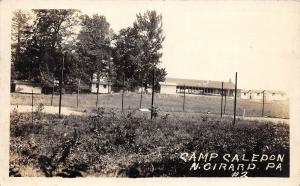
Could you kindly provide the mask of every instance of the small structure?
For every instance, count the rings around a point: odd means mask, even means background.
[[[251,99],[250,96],[251,98],[251,93],[250,95],[251,90],[241,90],[241,99]]]
[[[99,93],[102,94],[106,94],[111,93],[111,83],[106,79],[108,78],[100,78],[99,82],[95,73],[93,76],[92,84],[91,82],[91,87],[90,89],[91,93],[97,93],[98,85],[99,87]]]
[[[165,94],[176,94],[177,92],[177,85],[176,83],[168,82],[164,81],[166,82],[162,82],[158,83],[160,84],[160,93]]]
[[[12,90],[13,92],[22,93],[28,93],[41,94],[42,92],[42,88],[41,84],[29,82],[30,81],[24,81],[16,80],[14,81],[12,86],[13,86]]]
[[[265,97],[267,101],[275,101],[286,100],[288,99],[288,95],[285,92],[281,91],[268,90],[267,92],[266,90]]]
[[[221,81],[199,80],[188,79],[170,78],[165,78],[167,79],[163,82],[159,82],[160,86],[160,93],[167,94],[183,94],[185,91],[185,94],[208,95],[221,95],[222,91],[222,83]],[[223,82],[223,92],[228,96],[234,96],[234,92],[235,86],[231,81],[227,82]],[[237,95],[240,95],[240,89],[237,90]]]
[[[99,82],[92,82],[91,87],[91,93],[97,93],[98,86],[99,86],[99,93],[103,94],[107,94],[111,93],[111,84],[109,82],[105,81],[100,81],[98,85],[98,83]]]
[[[279,101],[286,100],[288,97],[286,93],[282,91],[270,90],[242,90],[241,93],[241,99],[246,99],[256,101],[262,101],[264,97],[264,101]]]

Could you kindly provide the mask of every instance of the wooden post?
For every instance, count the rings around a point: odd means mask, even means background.
[[[155,69],[153,69],[153,73],[152,84],[152,92],[151,107],[151,121],[153,118],[153,116],[154,112],[153,114],[154,109],[153,111],[154,107],[153,108],[154,100],[154,93],[155,79]]]
[[[55,82],[55,81],[53,78],[53,86],[52,90],[51,103],[51,107],[53,103],[54,90]]]
[[[78,83],[77,92],[77,109],[78,107],[79,97],[80,83],[80,79],[78,79]]]
[[[142,99],[143,87],[143,83],[142,81],[141,86],[140,98],[140,102],[139,106],[140,110],[142,106]]]
[[[32,124],[33,122],[33,88],[32,90],[32,95],[31,93],[32,97],[32,105],[31,103],[32,109]]]
[[[63,54],[63,58],[62,62],[61,75],[60,86],[60,90],[59,105],[59,118],[61,118],[61,109],[62,95],[62,91],[63,77],[64,62],[64,52]]]
[[[234,103],[234,116],[233,125],[235,125],[236,119],[236,104],[237,90],[237,73],[236,71],[235,78],[235,88]]]
[[[227,91],[225,89],[224,100],[224,110],[223,112],[225,115],[226,111],[226,101]]]
[[[183,103],[183,111],[185,111],[185,88],[186,88],[184,84],[184,90]]]
[[[98,71],[97,78],[97,85],[96,83],[97,87],[97,91],[96,95],[97,93],[96,98],[96,109],[98,106],[98,101],[99,97],[98,99],[99,93],[100,80],[100,76]]]
[[[265,100],[264,96],[265,98],[264,92],[265,94],[265,90],[261,93],[263,93],[263,98],[262,111],[262,117],[264,117],[264,105]]]
[[[124,95],[125,81],[125,75],[123,72],[123,80],[122,93],[122,103],[121,108],[123,114],[124,104]]]
[[[223,83],[222,81],[221,95],[221,117],[222,119],[223,109]]]

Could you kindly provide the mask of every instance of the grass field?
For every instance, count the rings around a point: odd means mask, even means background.
[[[220,113],[220,106],[221,98],[217,96],[186,96],[185,112],[190,113],[206,113],[208,112],[218,114]],[[155,107],[158,107],[160,111],[167,112],[182,112],[183,99],[183,95],[173,95],[155,94],[154,103]],[[265,103],[264,117],[286,118],[289,118],[289,106],[288,101],[276,101]],[[237,102],[237,115],[242,116],[245,110],[245,116],[255,116],[259,117],[262,116],[262,103],[253,101],[238,99]],[[121,109],[121,94],[117,93],[112,94],[99,94],[99,107],[109,108],[119,110]],[[79,106],[78,110],[85,110],[90,111],[96,108],[96,94],[80,94],[79,99]],[[124,98],[124,109],[131,110],[139,108],[140,94],[134,93],[125,93]],[[11,93],[11,104],[16,105],[31,105],[31,94],[25,94]],[[67,94],[63,95],[62,106],[77,108],[77,98],[76,94]],[[34,105],[38,105],[40,103],[47,105],[51,105],[51,95],[34,95]],[[144,94],[143,97],[142,107],[149,108],[151,107],[151,94]],[[233,114],[233,98],[227,98],[226,109],[226,114],[231,115]],[[53,105],[58,107],[59,100],[59,96],[54,94]]]
[[[135,112],[127,111],[123,114],[118,114],[99,109],[96,116],[64,116],[63,119],[58,119],[57,115],[52,115],[35,112],[33,123],[31,119],[31,114],[14,112],[11,114],[10,137],[10,176],[49,176],[76,177],[80,176],[139,177],[166,176],[174,176],[178,177],[185,176],[208,177],[212,176],[227,177],[232,176],[233,171],[229,170],[211,171],[189,171],[190,164],[180,160],[180,153],[186,152],[217,153],[221,156],[226,153],[230,154],[249,157],[253,154],[261,154],[271,155],[284,154],[285,158],[282,164],[282,171],[269,170],[264,172],[265,162],[257,162],[256,164],[259,170],[248,170],[247,176],[263,177],[268,176],[276,176],[285,177],[289,175],[289,126],[285,124],[274,124],[269,122],[247,121],[240,120],[236,126],[231,125],[231,119],[205,115],[179,114],[174,118],[165,118],[159,117],[152,121],[142,117]],[[216,159],[213,163],[221,163],[222,159]],[[237,167],[237,162],[232,163]]]

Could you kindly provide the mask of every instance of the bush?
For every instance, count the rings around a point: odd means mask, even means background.
[[[235,154],[249,154],[254,153],[275,154],[279,153],[289,155],[289,126],[285,124],[278,124],[239,120],[236,126],[232,126],[230,117],[221,119],[213,116],[203,115],[197,118],[181,116],[176,117],[163,115],[152,121],[139,116],[134,110],[121,114],[111,111],[107,111],[103,108],[99,108],[94,116],[67,116],[59,120],[57,115],[43,115],[43,119],[31,124],[30,114],[21,114],[14,111],[11,115],[11,132],[10,153],[11,159],[10,176],[19,176],[17,169],[30,166],[40,171],[46,176],[53,176],[72,177],[93,175],[98,176],[116,176],[137,177],[160,176],[230,176],[230,171],[217,175],[213,172],[202,174],[187,171],[186,165],[179,160],[179,153],[184,152],[211,152]],[[261,176],[252,171],[248,176]],[[289,172],[282,172],[280,176],[286,176]],[[288,170],[289,166],[286,162],[283,167]],[[272,176],[276,173],[271,173],[267,176]]]

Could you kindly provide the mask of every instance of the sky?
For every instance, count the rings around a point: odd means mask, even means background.
[[[238,72],[238,88],[246,89],[277,90],[282,90],[288,92],[291,85],[292,78],[291,73],[296,64],[299,59],[299,23],[300,17],[297,6],[292,3],[266,1],[262,2],[254,1],[249,1],[245,2],[239,1],[214,1],[212,2],[204,1],[128,1],[124,2],[120,1],[115,2],[101,1],[89,1],[93,3],[85,3],[85,1],[76,1],[71,4],[60,4],[59,8],[78,8],[85,14],[91,15],[97,13],[105,16],[110,24],[112,29],[117,32],[121,29],[132,25],[138,12],[143,13],[147,10],[155,10],[163,16],[163,28],[166,38],[163,44],[163,53],[161,67],[165,67],[169,77],[208,80],[227,81],[231,80],[234,81],[235,72]],[[53,8],[58,8],[56,4]],[[52,8],[50,5],[46,8]],[[36,8],[40,8],[38,4]]]

